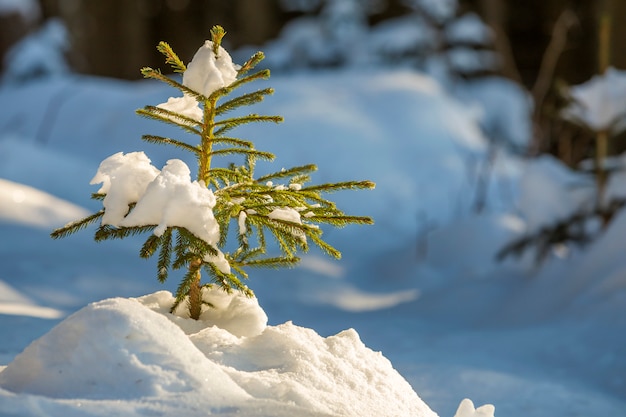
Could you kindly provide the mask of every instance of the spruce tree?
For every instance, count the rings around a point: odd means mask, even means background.
[[[104,161],[92,182],[103,182],[103,188],[91,197],[103,201],[104,208],[96,213],[54,231],[51,236],[56,239],[76,232],[94,223],[100,222],[94,237],[96,241],[119,239],[134,235],[148,235],[138,254],[144,259],[157,255],[157,279],[163,284],[172,270],[183,270],[172,311],[183,301],[187,299],[189,316],[197,320],[202,312],[202,288],[213,283],[228,292],[238,290],[251,297],[253,293],[243,281],[248,278],[247,269],[255,267],[283,268],[298,264],[298,253],[307,251],[311,242],[333,258],[340,258],[340,252],[323,240],[320,225],[325,224],[340,227],[350,224],[372,224],[370,217],[348,216],[323,195],[340,190],[374,188],[371,181],[354,181],[309,185],[310,175],[318,168],[312,164],[295,167],[260,176],[254,175],[257,160],[274,160],[272,153],[255,149],[254,142],[232,136],[233,129],[245,124],[261,122],[281,122],[283,117],[262,115],[228,116],[233,110],[260,102],[274,91],[268,88],[233,96],[237,89],[257,80],[269,78],[269,70],[252,71],[264,57],[259,51],[240,67],[233,65],[229,55],[220,45],[225,31],[218,25],[211,29],[211,40],[201,47],[188,68],[166,42],[160,42],[157,48],[175,73],[183,74],[182,83],[158,70],[144,67],[141,71],[144,77],[161,81],[180,91],[184,95],[157,106],[147,106],[136,111],[141,116],[178,127],[198,140],[194,143],[157,135],[145,135],[141,138],[148,142],[175,146],[194,155],[197,162],[197,180],[192,185],[197,187],[194,192],[202,195],[206,203],[202,211],[190,210],[190,215],[201,217],[214,226],[211,233],[200,233],[186,222],[164,222],[142,220],[142,198],[147,198],[150,188],[158,187],[157,169],[151,166],[144,154],[116,154]],[[121,165],[123,160],[135,165],[144,164],[147,177],[143,195],[129,197],[115,221],[116,210],[106,198],[112,201],[115,190],[106,170]],[[161,173],[185,170],[187,166],[181,161],[170,161]],[[279,256],[267,255],[268,237],[273,238],[280,250]],[[241,163],[214,164],[214,158],[235,156]],[[202,271],[209,275],[211,283],[203,284],[201,278]],[[233,224],[238,225],[238,232],[228,233]]]

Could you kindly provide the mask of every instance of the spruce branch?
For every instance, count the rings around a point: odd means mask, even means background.
[[[166,109],[154,106],[147,106],[141,109],[136,110],[136,113],[141,116],[176,126],[188,132],[201,137],[202,132],[194,127],[200,125],[200,122],[183,115],[172,112]]]
[[[375,189],[375,183],[371,181],[349,181],[347,182],[334,183],[328,184],[314,185],[303,187],[301,191],[310,191],[333,192],[342,190],[353,189]]]
[[[113,239],[122,239],[131,236],[142,234],[148,232],[152,232],[157,225],[140,226],[130,227],[119,227],[119,228],[109,225],[102,225],[96,230],[94,237],[95,241],[99,242],[104,240]]]
[[[308,165],[299,166],[288,169],[284,169],[280,171],[259,177],[256,181],[260,183],[271,180],[294,177],[295,176],[301,176],[313,172],[317,171],[317,166],[313,164],[306,164]]]
[[[265,57],[264,53],[259,51],[252,55],[241,67],[238,72],[240,76],[244,75],[253,68],[261,62]]]
[[[221,44],[222,40],[226,33],[224,29],[220,26],[218,25],[214,25],[210,31],[211,35],[213,44],[213,51],[216,57],[218,57],[219,48]]]
[[[225,119],[215,122],[214,126],[221,127],[214,132],[215,136],[219,136],[228,131],[245,124],[257,122],[266,122],[281,123],[284,119],[280,116],[263,116],[255,114],[250,114],[250,115]]]
[[[214,150],[208,153],[209,156],[215,156],[233,154],[250,155],[266,160],[271,161],[275,158],[274,154],[267,152],[260,151],[253,149],[229,148]]]
[[[291,268],[296,266],[300,261],[300,257],[274,257],[272,258],[265,258],[261,259],[249,260],[242,262],[240,264],[247,267],[262,268],[272,268],[276,269],[283,268]]]
[[[309,236],[317,246],[330,256],[336,259],[341,259],[341,252],[329,244],[324,241],[320,236],[313,234]]]
[[[146,259],[151,257],[158,249],[161,244],[161,237],[153,234],[148,237],[148,238],[145,242],[140,250],[140,257]]]
[[[242,78],[237,79],[237,80],[228,86],[218,90],[211,95],[211,99],[212,97],[218,98],[229,94],[236,89],[244,85],[257,80],[268,79],[270,76],[270,72],[268,69],[264,69],[252,74],[247,75]]]
[[[373,220],[369,217],[361,216],[332,215],[331,215],[315,215],[307,218],[308,221],[319,223],[325,223],[330,224],[337,227],[342,227],[351,224],[369,225],[373,224]]]
[[[157,266],[157,278],[159,282],[164,283],[168,276],[169,271],[169,267],[172,262],[172,237],[173,233],[172,228],[167,228],[163,235],[161,237],[161,251],[159,255]]]
[[[160,70],[156,70],[152,68],[148,67],[141,68],[141,74],[146,78],[153,79],[164,82],[172,87],[181,91],[184,93],[196,98],[197,101],[202,102],[206,101],[207,98],[195,91],[180,83],[173,79],[162,74]]]
[[[201,151],[196,147],[190,145],[184,142],[174,139],[159,136],[151,135],[143,135],[141,140],[151,143],[166,144],[170,144],[176,146],[180,148],[188,151],[194,154],[199,157],[201,156]]]
[[[104,210],[100,210],[100,211],[89,216],[81,220],[70,223],[61,228],[54,230],[51,234],[52,239],[58,239],[66,237],[79,231],[87,227],[91,224],[101,219],[104,214]]]
[[[161,41],[157,46],[157,50],[165,56],[166,58],[165,62],[170,65],[175,73],[184,73],[186,70],[186,66],[174,52],[171,47],[167,42]]]
[[[264,100],[265,96],[273,94],[274,90],[271,88],[265,88],[267,89],[260,90],[240,96],[225,102],[217,107],[215,111],[215,115],[220,115],[240,107],[252,105],[260,102]]]
[[[230,137],[226,137],[221,136],[213,138],[212,142],[216,145],[224,144],[228,145],[237,146],[250,149],[254,147],[253,143],[251,141]],[[229,170],[237,169],[235,167],[231,167]]]

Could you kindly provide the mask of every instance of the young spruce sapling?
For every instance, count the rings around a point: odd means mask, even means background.
[[[59,239],[97,222],[101,223],[95,231],[95,240],[119,239],[134,235],[149,234],[139,252],[142,258],[150,258],[158,252],[157,279],[164,283],[171,270],[184,270],[172,311],[186,299],[190,318],[198,319],[203,309],[202,287],[201,272],[206,272],[211,281],[226,291],[238,290],[249,296],[254,294],[242,281],[248,278],[246,269],[254,267],[291,267],[299,261],[297,252],[306,252],[311,242],[332,257],[340,258],[340,252],[322,239],[321,223],[339,227],[349,224],[372,224],[370,217],[346,215],[322,194],[340,190],[373,188],[375,184],[369,181],[352,181],[308,186],[310,174],[317,169],[315,165],[299,166],[256,177],[255,165],[258,160],[273,160],[274,154],[256,149],[253,142],[230,135],[233,129],[244,124],[259,122],[281,122],[283,117],[252,114],[228,117],[232,110],[260,102],[274,90],[267,88],[231,97],[238,88],[256,80],[269,78],[269,69],[251,72],[264,57],[259,51],[241,66],[233,65],[230,54],[220,45],[225,32],[219,25],[211,29],[211,38],[197,52],[187,67],[167,43],[161,42],[157,47],[175,73],[182,73],[182,83],[150,67],[141,70],[144,77],[159,80],[180,91],[183,95],[156,106],[147,106],[137,111],[139,115],[178,127],[197,139],[195,143],[154,135],[143,135],[144,141],[175,146],[194,155],[197,162],[197,179],[192,183],[188,166],[182,160],[172,159],[159,172],[143,152],[117,153],[103,161],[91,183],[103,185],[92,197],[103,201],[103,208],[94,214],[56,230],[50,236]],[[213,164],[214,158],[235,155],[243,162],[220,167]],[[268,234],[276,241],[281,255],[272,257],[266,254]],[[237,224],[238,231],[229,234],[229,227]],[[237,244],[226,245],[229,235]]]

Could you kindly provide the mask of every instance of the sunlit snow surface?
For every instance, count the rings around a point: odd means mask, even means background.
[[[270,334],[240,338],[214,329],[210,345],[230,346],[230,359],[242,359],[234,351],[248,349],[260,363],[236,364],[246,373],[256,366],[281,366],[262,354],[264,346],[289,342],[288,334],[311,337],[301,351],[322,356],[320,341],[331,339],[358,346],[355,334],[372,353],[379,351],[408,382],[423,401],[441,416],[453,417],[463,398],[472,398],[477,412],[483,404],[495,404],[496,416],[519,417],[621,415],[626,407],[626,291],[626,265],[623,260],[626,216],[618,216],[610,229],[585,251],[572,249],[565,260],[554,257],[538,271],[527,258],[498,264],[491,261],[494,252],[513,237],[567,214],[567,208],[584,200],[586,180],[568,172],[551,158],[529,162],[499,153],[491,172],[485,211],[479,217],[472,212],[487,146],[478,125],[480,114],[443,93],[431,79],[406,71],[304,73],[274,77],[268,82],[277,92],[253,110],[260,114],[280,114],[286,118],[282,125],[247,126],[234,132],[278,156],[272,166],[259,163],[259,174],[310,162],[319,164],[313,183],[365,178],[377,182],[376,190],[331,195],[347,213],[373,216],[376,225],[326,230],[325,237],[345,254],[338,262],[314,252],[305,257],[302,267],[283,271],[253,270],[249,283],[267,315]],[[192,167],[195,161],[175,150],[140,142],[141,133],[175,137],[181,133],[133,115],[136,108],[165,102],[173,90],[150,82],[126,82],[80,77],[71,77],[0,89],[0,196],[0,279],[4,284],[2,301],[71,314],[91,303],[112,297],[139,297],[160,290],[173,291],[178,283],[175,275],[163,286],[155,280],[155,264],[137,257],[142,239],[94,243],[91,228],[67,239],[52,242],[48,232],[67,221],[99,209],[102,203],[88,198],[99,187],[88,185],[102,160],[118,152],[144,151],[157,168],[178,157]],[[112,326],[109,334],[87,327],[80,331],[97,339],[100,354],[86,348],[83,369],[106,385],[115,380],[115,369],[104,362],[114,343],[133,365],[115,392],[98,385],[99,399],[84,393],[90,385],[58,386],[60,393],[0,391],[0,416],[35,415],[44,409],[49,415],[76,416],[126,414],[206,415],[206,406],[216,415],[293,415],[325,415],[321,408],[302,406],[313,392],[292,384],[291,402],[274,407],[269,399],[247,409],[238,399],[274,389],[241,373],[231,396],[221,396],[210,406],[205,396],[183,391],[190,380],[202,386],[215,382],[173,376],[190,368],[178,355],[164,355],[172,340],[152,342],[147,332],[121,341],[112,332],[135,329],[131,316],[142,317],[143,307],[124,298],[95,305],[108,306],[103,325]],[[8,366],[32,341],[44,335],[61,320],[0,313],[0,361]],[[205,353],[178,331],[183,350],[209,368]],[[155,331],[176,328],[159,313],[150,315]],[[27,194],[36,188],[31,206],[16,206],[14,190]],[[509,126],[523,126],[523,118],[512,113]],[[177,394],[150,396],[166,388]],[[84,318],[97,310],[93,305],[82,313]],[[367,415],[325,411],[326,415]],[[45,389],[56,388],[32,378]],[[458,412],[473,415],[467,405]],[[167,377],[154,379],[165,368]],[[160,347],[156,352],[140,346]]]

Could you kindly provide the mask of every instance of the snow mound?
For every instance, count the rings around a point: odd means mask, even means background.
[[[186,303],[181,303],[176,310],[175,315],[168,314],[176,298],[168,291],[161,291],[141,297],[137,300],[149,308],[167,316],[179,326],[187,335],[199,332],[206,327],[215,326],[227,331],[237,337],[250,337],[260,335],[267,326],[268,317],[259,305],[257,298],[250,298],[235,290],[229,294],[217,287],[203,288],[203,301],[214,307],[203,306],[203,310],[198,321],[189,319],[189,315]]]
[[[217,405],[239,401],[248,397],[220,367],[202,355],[180,328],[163,316],[148,309],[135,300],[119,298],[114,298],[91,304],[72,315],[24,350],[0,375],[0,386],[10,391],[27,393],[56,398],[127,399],[197,390],[209,395]]]
[[[173,298],[169,292],[159,292],[137,299],[114,298],[91,304],[69,317],[27,348],[0,373],[0,387],[11,392],[34,394],[48,408],[51,402],[64,407],[81,407],[81,402],[69,402],[65,399],[89,399],[89,408],[96,409],[98,401],[147,399],[152,398],[167,408],[163,402],[170,398],[174,401],[182,395],[199,409],[219,415],[257,416],[289,415],[289,408],[295,415],[336,416],[394,416],[437,417],[381,353],[372,351],[361,342],[356,331],[351,329],[326,338],[310,329],[299,327],[290,322],[281,325],[264,327],[257,336],[240,337],[212,323],[221,325],[229,320],[195,321],[161,311]],[[241,298],[237,294],[220,297],[211,292],[205,295],[213,300],[219,319],[242,310]],[[256,322],[266,314],[259,308],[251,308],[249,303],[247,321]],[[231,330],[245,328],[244,323],[231,324]]]

